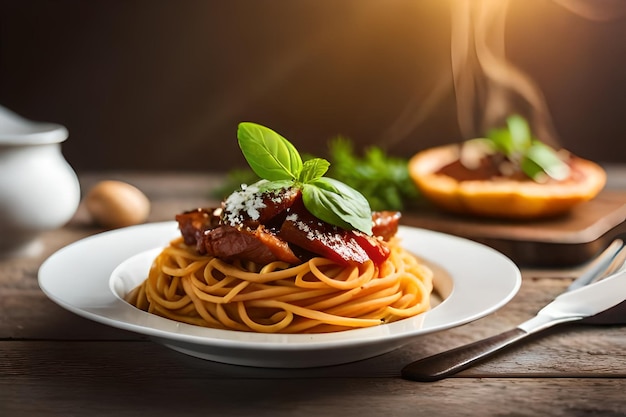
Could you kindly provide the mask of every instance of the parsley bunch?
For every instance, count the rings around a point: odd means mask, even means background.
[[[356,154],[350,141],[346,138],[340,136],[333,139],[329,144],[332,176],[359,190],[368,200],[373,210],[403,210],[406,201],[416,201],[419,197],[419,192],[409,173],[407,160],[402,158],[389,156],[379,147],[373,146],[366,149],[361,157]]]

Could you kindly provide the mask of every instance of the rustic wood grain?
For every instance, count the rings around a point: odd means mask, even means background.
[[[428,205],[424,204],[403,214],[403,221],[408,225],[425,228],[471,239],[494,247],[518,263],[525,266],[539,266],[560,267],[578,265],[590,259],[601,250],[616,236],[626,231],[623,223],[626,218],[626,192],[619,190],[604,190],[595,199],[574,207],[571,212],[558,217],[532,221],[519,221],[488,219],[447,214]]]
[[[391,378],[242,379],[171,378],[166,381],[142,377],[138,369],[135,375],[118,378],[66,377],[16,378],[13,385],[0,380],[0,413],[16,417],[37,415],[78,416],[88,415],[145,416],[223,415],[234,416],[412,416],[420,415],[435,416],[470,415],[492,416],[565,416],[569,417],[608,416],[623,416],[626,411],[623,394],[626,389],[626,379],[546,379],[528,378],[450,379],[435,383],[423,384]]]

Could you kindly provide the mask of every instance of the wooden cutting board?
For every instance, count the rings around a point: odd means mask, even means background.
[[[510,221],[472,218],[444,213],[426,204],[403,211],[402,224],[438,231],[473,240],[488,245],[508,256],[520,266],[533,267],[553,267],[576,266],[589,260],[607,246],[618,234],[626,232],[626,192],[605,190],[591,201],[579,205],[566,215],[554,218],[537,221]]]

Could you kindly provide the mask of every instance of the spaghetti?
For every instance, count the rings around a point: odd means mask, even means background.
[[[378,325],[417,315],[429,309],[433,274],[429,268],[400,246],[397,237],[389,240],[390,257],[378,267],[371,260],[362,264],[342,265],[323,257],[315,257],[296,266],[278,261],[262,265],[240,260],[228,262],[216,257],[198,254],[194,247],[185,244],[183,237],[171,241],[154,260],[147,278],[126,296],[127,301],[138,308],[163,317],[190,324],[214,328],[265,333],[308,333],[331,332]]]

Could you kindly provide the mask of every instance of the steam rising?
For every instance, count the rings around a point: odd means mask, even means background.
[[[458,124],[462,135],[465,139],[484,135],[490,128],[500,125],[508,115],[515,113],[523,115],[531,124],[533,132],[544,142],[556,146],[558,142],[546,101],[541,91],[529,76],[506,59],[505,42],[506,19],[510,0],[450,0],[452,16],[451,52],[452,86],[448,79],[440,81],[431,92],[430,96],[422,103],[411,103],[388,130],[389,142],[394,143],[407,137],[434,109],[453,87],[456,99]],[[557,4],[583,18],[595,21],[606,21],[626,16],[626,0],[552,0]]]
[[[483,135],[489,128],[502,124],[506,117],[513,113],[520,113],[529,120],[536,134],[547,142],[555,142],[547,105],[540,90],[529,77],[507,60],[505,56],[505,25],[508,0],[495,1],[491,0],[473,1],[455,0],[452,18],[452,41],[451,50],[453,81],[457,100],[457,116],[462,135],[467,138]]]

